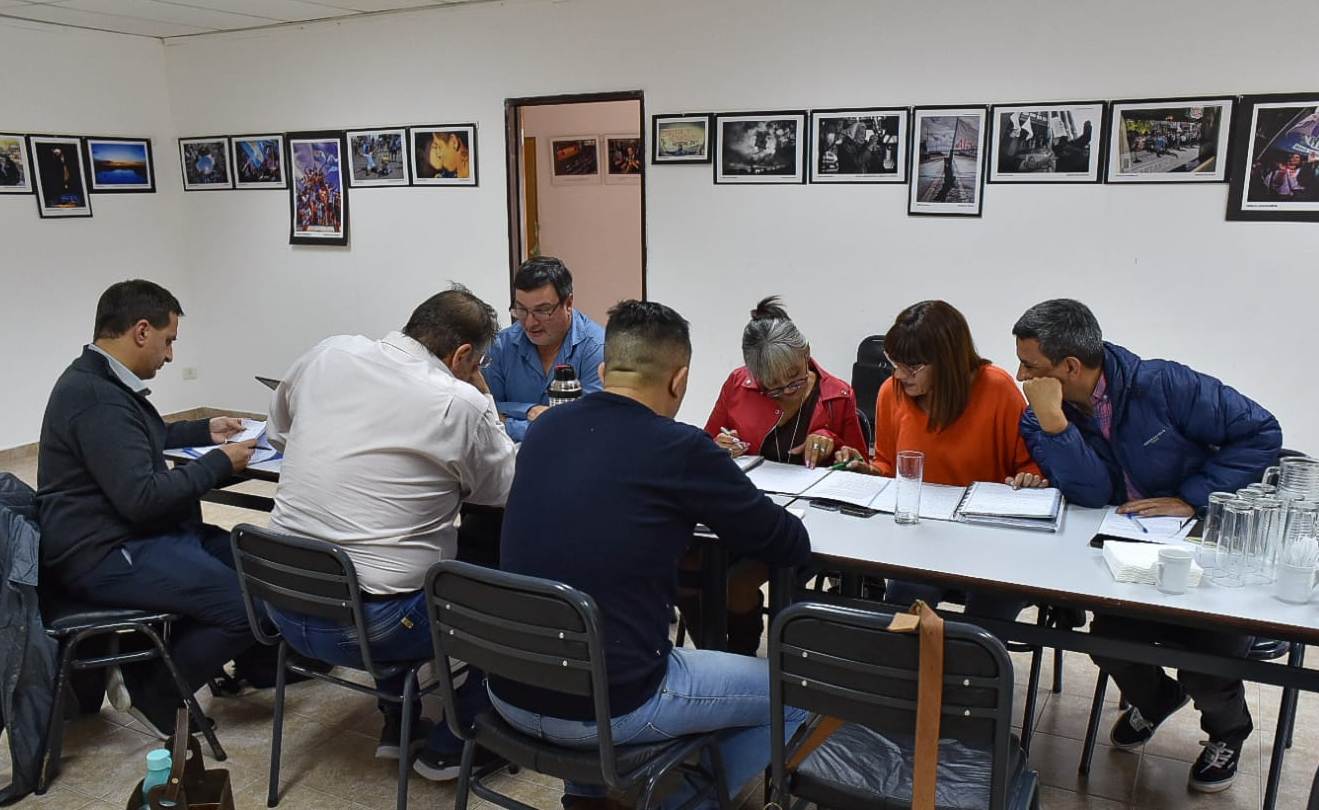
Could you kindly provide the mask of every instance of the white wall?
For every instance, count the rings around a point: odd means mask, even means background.
[[[197,384],[181,382],[180,367],[193,364],[199,345],[196,322],[206,317],[204,305],[190,294],[187,272],[180,262],[181,186],[164,73],[163,46],[156,40],[54,27],[5,19],[0,21],[0,75],[8,76],[0,105],[0,130],[9,133],[146,136],[152,138],[158,194],[92,194],[92,219],[39,219],[33,195],[0,195],[0,341],[5,391],[0,400],[0,449],[37,440],[44,408],[54,381],[91,337],[97,297],[110,284],[131,277],[147,277],[172,289],[189,315],[181,326],[175,366],[165,368],[151,384],[154,402],[163,413],[193,407],[205,399]]]

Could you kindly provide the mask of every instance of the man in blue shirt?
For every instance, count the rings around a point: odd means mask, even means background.
[[[485,370],[486,380],[509,435],[515,441],[522,441],[530,424],[548,408],[548,389],[556,365],[571,365],[575,370],[584,394],[602,390],[598,367],[603,359],[604,330],[599,325],[573,307],[572,275],[562,261],[552,257],[536,257],[522,263],[514,278],[514,302],[510,310],[512,324],[500,332],[489,352],[490,364]]]

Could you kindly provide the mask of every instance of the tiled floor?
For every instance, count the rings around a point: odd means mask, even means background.
[[[1187,771],[1201,748],[1197,714],[1187,707],[1165,723],[1143,752],[1126,753],[1099,744],[1089,778],[1078,775],[1077,766],[1097,670],[1084,655],[1064,655],[1062,693],[1051,694],[1052,662],[1046,655],[1038,704],[1038,728],[1029,759],[1042,780],[1042,807],[1052,810],[1195,807],[1259,809],[1278,710],[1279,689],[1247,684],[1248,701],[1257,729],[1248,744],[1236,785],[1216,797],[1190,793],[1186,787]],[[281,809],[288,810],[331,810],[393,807],[395,764],[371,757],[379,729],[373,700],[317,681],[290,686],[284,736]],[[17,807],[53,810],[118,810],[143,770],[145,752],[159,745],[130,719],[105,706],[99,716],[83,718],[68,725],[64,771],[47,795],[27,799]],[[215,721],[230,758],[221,767],[229,768],[239,809],[264,807],[270,732],[270,692],[252,693],[236,698],[214,699],[203,689],[202,704]],[[1319,695],[1301,695],[1294,746],[1286,756],[1278,809],[1304,809],[1319,755],[1319,719]],[[495,787],[537,808],[558,808],[561,786],[552,779],[525,771],[497,778]],[[452,788],[414,776],[409,784],[412,808],[451,808]],[[264,523],[267,515],[207,504],[204,509],[207,520],[228,527],[240,522]],[[1015,653],[1018,707],[1024,700],[1029,657]],[[0,785],[9,781],[8,741],[0,736]],[[1110,689],[1104,717],[1105,731],[1116,714],[1117,689]],[[742,804],[749,810],[762,807],[760,788],[753,787]],[[15,466],[19,476],[34,481],[35,463]],[[439,717],[433,705],[426,713]]]

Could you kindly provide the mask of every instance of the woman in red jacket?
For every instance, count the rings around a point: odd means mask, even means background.
[[[706,426],[706,432],[735,457],[746,453],[762,455],[768,460],[811,466],[830,463],[845,447],[851,450],[842,457],[868,457],[869,449],[860,426],[853,388],[821,368],[811,357],[809,345],[775,297],[763,299],[751,313],[751,320],[744,330],[742,344],[745,366],[734,371],[727,380]],[[761,587],[769,575],[765,565],[751,560],[740,560],[730,568],[728,587],[728,650],[755,656],[763,629]]]

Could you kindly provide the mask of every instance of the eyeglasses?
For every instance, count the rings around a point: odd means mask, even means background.
[[[785,396],[795,394],[808,384],[809,380],[809,373],[798,379],[776,388],[765,389],[763,394],[772,399],[778,399]]]
[[[493,357],[488,354],[483,354],[478,363],[478,367],[482,369],[488,368],[492,363]]]
[[[909,376],[915,376],[921,372],[928,364],[922,363],[911,365],[895,361],[885,352],[884,354],[885,358],[891,366]]]
[[[535,318],[538,322],[542,322],[550,317],[565,303],[562,300],[553,305],[543,305],[530,309],[528,309],[518,304],[513,305],[509,310],[511,318],[515,321],[523,321],[529,316]]]

